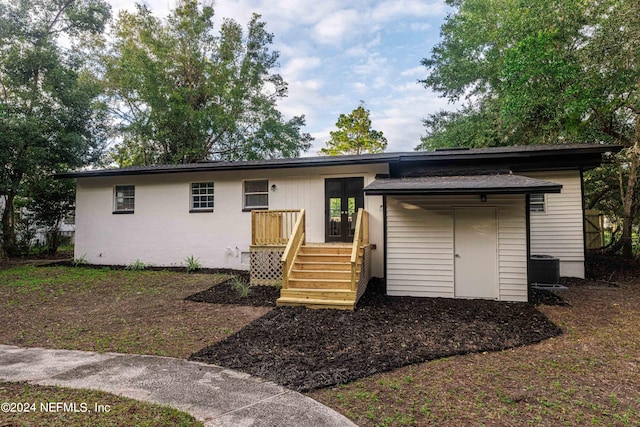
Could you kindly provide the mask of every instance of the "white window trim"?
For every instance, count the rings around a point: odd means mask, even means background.
[[[243,211],[260,210],[266,210],[270,207],[268,206],[269,200],[269,179],[250,179],[242,181],[242,197]],[[247,206],[246,203],[247,195],[264,195],[267,195],[267,206]],[[254,182],[257,181],[267,181],[267,187],[265,192],[246,192],[245,190],[247,182]]]
[[[113,208],[112,213],[117,214],[133,214],[135,211],[135,202],[136,196],[135,185],[131,184],[123,184],[121,185],[114,185],[113,190],[113,195],[112,199],[113,201]],[[127,197],[123,196],[123,200],[130,197],[133,201],[133,208],[129,209],[128,208],[122,209],[118,209],[117,195],[118,187],[133,187],[133,196]]]
[[[215,205],[215,181],[203,181],[201,182],[193,182],[189,184],[189,213],[206,212],[213,212]],[[213,206],[209,207],[204,207],[194,208],[194,199],[193,188],[193,184],[211,184],[212,194],[210,195],[214,197]],[[203,196],[200,194],[196,196]],[[209,196],[206,193],[205,196]]]

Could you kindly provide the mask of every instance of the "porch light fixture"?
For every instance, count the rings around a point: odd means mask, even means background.
[[[487,201],[487,197],[486,194],[481,194],[480,196],[480,200],[483,204],[484,203]]]
[[[277,188],[276,184],[272,184],[271,187],[271,191],[274,192],[278,189]]]

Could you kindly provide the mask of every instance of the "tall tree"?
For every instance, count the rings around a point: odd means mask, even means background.
[[[326,143],[327,147],[320,149],[321,153],[328,155],[354,154],[369,153],[381,153],[387,148],[387,141],[382,132],[371,128],[370,111],[364,107],[364,101],[361,101],[359,106],[349,114],[341,114],[338,119],[336,126],[339,130],[330,132],[331,139]]]
[[[113,157],[121,165],[192,162],[210,159],[238,160],[297,156],[310,147],[311,135],[300,132],[305,123],[303,115],[286,120],[277,108],[277,101],[287,95],[287,85],[279,75],[270,73],[277,63],[278,53],[269,49],[273,36],[267,32],[259,15],[253,15],[246,32],[234,20],[224,19],[218,33],[214,32],[214,8],[200,5],[196,0],[181,0],[166,19],[155,18],[145,6],[138,5],[135,13],[121,12],[113,28],[113,43],[103,57],[105,80],[123,140],[113,151]]]
[[[425,149],[445,145],[490,146],[495,145],[545,143],[615,143],[626,147],[617,158],[620,167],[607,169],[616,172],[619,185],[613,188],[622,202],[622,212],[617,213],[623,223],[622,244],[624,256],[632,255],[632,225],[640,207],[638,197],[638,169],[640,165],[640,55],[640,0],[606,0],[599,2],[587,2],[580,0],[500,0],[489,2],[481,0],[448,0],[454,10],[442,25],[442,39],[423,63],[428,69],[428,77],[422,82],[453,101],[463,100],[465,107],[454,113],[439,113],[426,118],[427,133],[418,149]]]
[[[2,164],[0,171],[0,193],[4,199],[2,218],[2,249],[9,254],[14,252],[16,243],[14,205],[15,198],[22,190],[25,179],[38,174],[56,172],[84,165],[98,155],[104,140],[101,114],[96,102],[100,87],[85,66],[82,47],[87,38],[101,34],[110,15],[110,8],[104,0],[18,0],[0,3],[0,160]],[[68,48],[63,48],[58,41],[63,36]]]

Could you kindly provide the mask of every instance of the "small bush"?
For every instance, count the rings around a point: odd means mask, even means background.
[[[249,293],[250,285],[249,283],[245,282],[236,276],[233,280],[232,286],[233,288],[238,294],[241,298],[247,298]]]
[[[199,262],[199,258],[196,258],[192,255],[186,258],[185,257],[186,270],[188,274],[193,273],[201,269],[203,265]]]
[[[86,259],[86,253],[83,254],[83,255],[78,258],[74,258],[72,262],[72,263],[74,267],[78,267],[83,265],[87,265],[88,263],[88,261]]]
[[[125,270],[136,271],[140,271],[145,269],[146,265],[138,259],[136,259],[136,261],[130,264],[125,267]]]

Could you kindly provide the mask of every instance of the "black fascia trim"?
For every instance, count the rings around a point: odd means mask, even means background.
[[[215,163],[210,165],[198,164],[187,167],[154,168],[123,171],[119,169],[105,169],[93,171],[65,172],[53,175],[57,178],[79,178],[176,173],[204,172],[238,170],[253,170],[299,168],[389,163],[391,176],[396,168],[402,168],[401,164],[408,165],[412,163],[439,163],[451,161],[456,162],[471,160],[475,161],[492,160],[514,160],[519,164],[523,164],[522,159],[558,158],[565,155],[574,160],[575,167],[594,167],[601,163],[601,155],[607,152],[615,152],[620,150],[623,146],[609,145],[596,146],[590,145],[583,148],[577,147],[501,152],[493,152],[479,153],[471,151],[441,152],[426,152],[422,154],[392,153],[375,157],[353,158],[311,158],[283,159],[278,162],[273,162],[250,164],[226,163],[222,165]],[[577,161],[576,156],[591,157],[590,161],[581,163]],[[529,163],[537,171],[536,163]],[[557,168],[563,168],[559,163]],[[564,169],[569,168],[567,164]]]
[[[477,194],[519,194],[542,193],[560,193],[563,186],[559,185],[557,186],[547,186],[519,188],[495,188],[481,189],[477,188],[461,189],[429,189],[421,190],[417,189],[397,190],[365,190],[365,194],[369,196],[380,195],[454,195]]]
[[[212,165],[208,167],[204,166],[197,167],[144,169],[125,171],[118,169],[105,169],[94,171],[66,172],[53,175],[56,179],[73,178],[107,177],[114,176],[148,175],[161,174],[203,172],[211,172],[237,170],[287,169],[317,167],[375,164],[385,164],[398,158],[396,154],[373,159],[369,158],[361,159],[344,159],[328,161],[321,161],[309,162],[295,161],[288,163],[260,164],[242,165],[230,163],[223,165]]]

